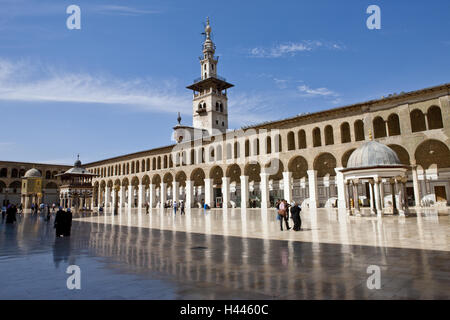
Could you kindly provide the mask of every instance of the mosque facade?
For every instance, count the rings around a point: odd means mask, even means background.
[[[142,208],[147,204],[154,209],[172,201],[184,201],[187,207],[200,207],[205,203],[212,207],[272,207],[277,199],[295,201],[308,208],[331,207],[359,209],[365,207],[377,212],[394,212],[406,207],[445,207],[450,205],[450,83],[409,92],[391,95],[378,99],[251,126],[236,130],[228,130],[228,90],[234,86],[218,74],[219,61],[215,54],[215,45],[211,39],[211,27],[208,20],[200,63],[201,75],[187,88],[193,91],[192,126],[182,125],[180,116],[174,130],[174,144],[85,164],[86,170],[92,174],[92,195],[89,206],[93,208]],[[10,184],[11,164],[0,161],[0,197]]]

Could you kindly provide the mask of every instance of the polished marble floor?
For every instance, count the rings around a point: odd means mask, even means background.
[[[115,216],[111,214],[75,217],[70,238],[55,238],[51,220],[47,222],[41,217],[28,214],[19,218],[16,226],[0,224],[0,299],[247,299],[449,299],[450,278],[449,225],[448,211],[427,210],[406,218],[394,217],[350,217],[336,211],[323,209],[302,212],[303,231],[280,231],[272,209],[264,213],[257,209],[247,209],[244,213],[237,209],[203,211],[195,209],[182,216],[173,214],[171,210],[152,210],[149,215],[135,210],[122,212]],[[68,290],[66,286],[66,267],[73,264],[80,266],[82,274],[81,290]],[[368,265],[378,265],[381,270],[381,289],[367,289]]]

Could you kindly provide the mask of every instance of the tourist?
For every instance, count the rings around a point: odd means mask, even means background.
[[[4,204],[2,207],[2,220],[4,220],[6,215],[7,209],[7,208]]]
[[[186,212],[184,211],[185,209],[184,201],[182,199],[180,202],[180,215],[182,215]]]
[[[177,205],[178,207],[177,201],[173,201],[173,207],[174,215],[176,215],[177,209]]]
[[[278,214],[280,219],[280,228],[282,232],[283,230],[283,220],[285,221],[286,229],[288,230],[290,229],[288,221],[288,218],[286,210],[287,208],[287,204],[285,200],[283,199],[282,199],[279,204]]]
[[[64,226],[63,235],[66,237],[70,236],[71,232],[72,218],[72,213],[70,208],[68,208],[66,214],[65,212],[64,221]]]
[[[16,221],[16,217],[17,209],[15,206],[10,204],[7,209],[6,212],[6,223],[8,224],[12,224]]]
[[[64,219],[65,211],[62,210],[62,207],[59,207],[59,209],[56,214],[54,223],[54,227],[56,230],[56,237],[62,237],[64,233]]]
[[[51,212],[50,205],[46,205],[47,213],[46,221],[50,221],[51,216]]]
[[[298,203],[294,201],[292,206],[291,207],[291,213],[294,224],[293,229],[295,231],[300,231],[301,229],[301,219],[300,215],[301,209],[300,205],[298,205]]]
[[[145,207],[146,213],[148,216],[149,212],[149,203],[147,202],[145,202]]]

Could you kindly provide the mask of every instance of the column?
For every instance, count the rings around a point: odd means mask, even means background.
[[[345,189],[344,180],[344,176],[342,172],[340,170],[344,169],[341,167],[339,168],[335,168],[336,176],[335,180],[336,182],[338,197],[338,205],[337,203],[338,208],[346,208]]]
[[[138,187],[138,208],[141,209],[143,205],[144,191],[145,189],[143,185],[141,184],[139,184]]]
[[[374,188],[374,181],[375,180],[371,179],[369,181],[369,185],[370,203],[370,212],[371,214],[375,214],[375,203],[374,205],[375,200],[373,188]]]
[[[404,205],[403,201],[404,199],[404,195],[402,186],[401,182],[401,178],[400,180],[396,179],[395,183],[397,192],[398,192],[398,198],[397,202],[398,206],[398,211],[400,216],[405,216]]]
[[[160,208],[164,208],[165,203],[166,201],[167,185],[162,181],[161,180],[160,189]]]
[[[391,178],[390,181],[391,188],[391,192],[393,208],[393,214],[397,214],[398,213],[397,208],[395,193],[396,193],[395,188],[395,183],[396,183],[394,178]]]
[[[242,176],[240,176],[241,186],[241,208],[247,208],[248,206],[249,195],[248,190],[248,185],[249,177],[244,175]]]
[[[407,179],[406,175],[405,177],[402,177],[401,181],[402,185],[403,195],[403,201],[405,213],[408,213],[409,211],[408,199],[406,187]]]
[[[149,207],[152,208],[153,208],[153,207],[155,203],[155,185],[151,183],[150,185],[149,183]]]
[[[213,189],[212,181],[213,183],[212,179],[206,178],[205,180],[204,178],[205,192],[205,203],[211,207],[213,207],[213,203],[212,194],[213,192],[212,187]]]
[[[377,213],[378,217],[382,215],[382,212],[380,200],[380,189],[379,191],[380,186],[380,182],[378,178],[375,178],[374,183],[375,181],[374,190],[375,202],[375,206]]]
[[[101,189],[99,185],[98,192],[98,196],[97,194],[98,198],[98,210],[101,206]]]
[[[354,202],[355,212],[357,216],[358,216],[362,215],[360,213],[359,199],[358,186],[359,180],[357,179],[356,178],[353,182],[353,186]]]
[[[384,196],[385,198],[384,189],[384,184],[382,179],[380,177],[380,197],[381,209],[383,210],[385,207]]]
[[[308,170],[307,172],[308,176],[309,192],[309,207],[312,208],[317,208],[318,193],[317,190],[317,171],[315,170]]]
[[[174,202],[178,202],[179,200],[179,183],[174,179],[172,183],[173,188],[172,193],[173,194],[172,198]]]
[[[290,204],[292,201],[292,189],[291,181],[292,173],[290,172],[283,172],[283,179],[284,193],[284,197],[286,201]]]
[[[352,205],[351,201],[353,197],[352,186],[352,181],[350,180],[345,181],[347,188],[347,204],[349,212],[351,212],[352,206]]]
[[[115,185],[112,189],[112,211],[114,215],[116,212],[116,194]]]
[[[261,180],[260,184],[261,194],[261,208],[263,209],[267,209],[269,206],[269,186],[268,188],[269,180],[269,176],[267,173],[263,172],[260,173]],[[283,174],[284,176],[284,171]],[[286,190],[285,193],[286,195]]]
[[[228,204],[230,197],[230,178],[228,177],[222,177],[222,186],[223,204],[223,208],[228,208]]]
[[[192,206],[192,200],[193,195],[192,182],[191,180],[186,180],[186,208],[191,208]]]
[[[106,186],[105,189],[105,207],[104,210],[105,208],[105,212],[107,208],[110,207],[110,187]]]
[[[134,200],[133,187],[131,184],[128,187],[128,201],[127,205],[128,209],[131,209],[133,200]]]
[[[125,190],[124,186],[120,186],[119,195],[119,208],[123,208],[124,204],[125,194]]]
[[[417,171],[417,167],[414,165],[412,165],[412,171],[413,185],[415,202],[415,206],[417,207],[421,206],[420,195],[420,190],[418,176]]]

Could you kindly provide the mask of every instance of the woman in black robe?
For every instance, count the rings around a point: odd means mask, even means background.
[[[65,211],[63,211],[61,207],[60,207],[56,214],[54,224],[54,226],[56,230],[56,237],[60,237],[63,236],[64,232],[65,221]]]
[[[291,208],[291,213],[294,224],[293,230],[296,231],[300,231],[301,229],[301,222],[300,213],[301,209],[299,205],[295,202],[293,206]]]
[[[16,220],[16,216],[17,208],[15,206],[11,205],[9,205],[6,212],[6,223],[9,224],[13,224]]]
[[[70,236],[71,231],[72,219],[72,213],[70,209],[71,208],[68,208],[66,214],[65,212],[64,221],[64,226],[63,235],[66,237]]]

